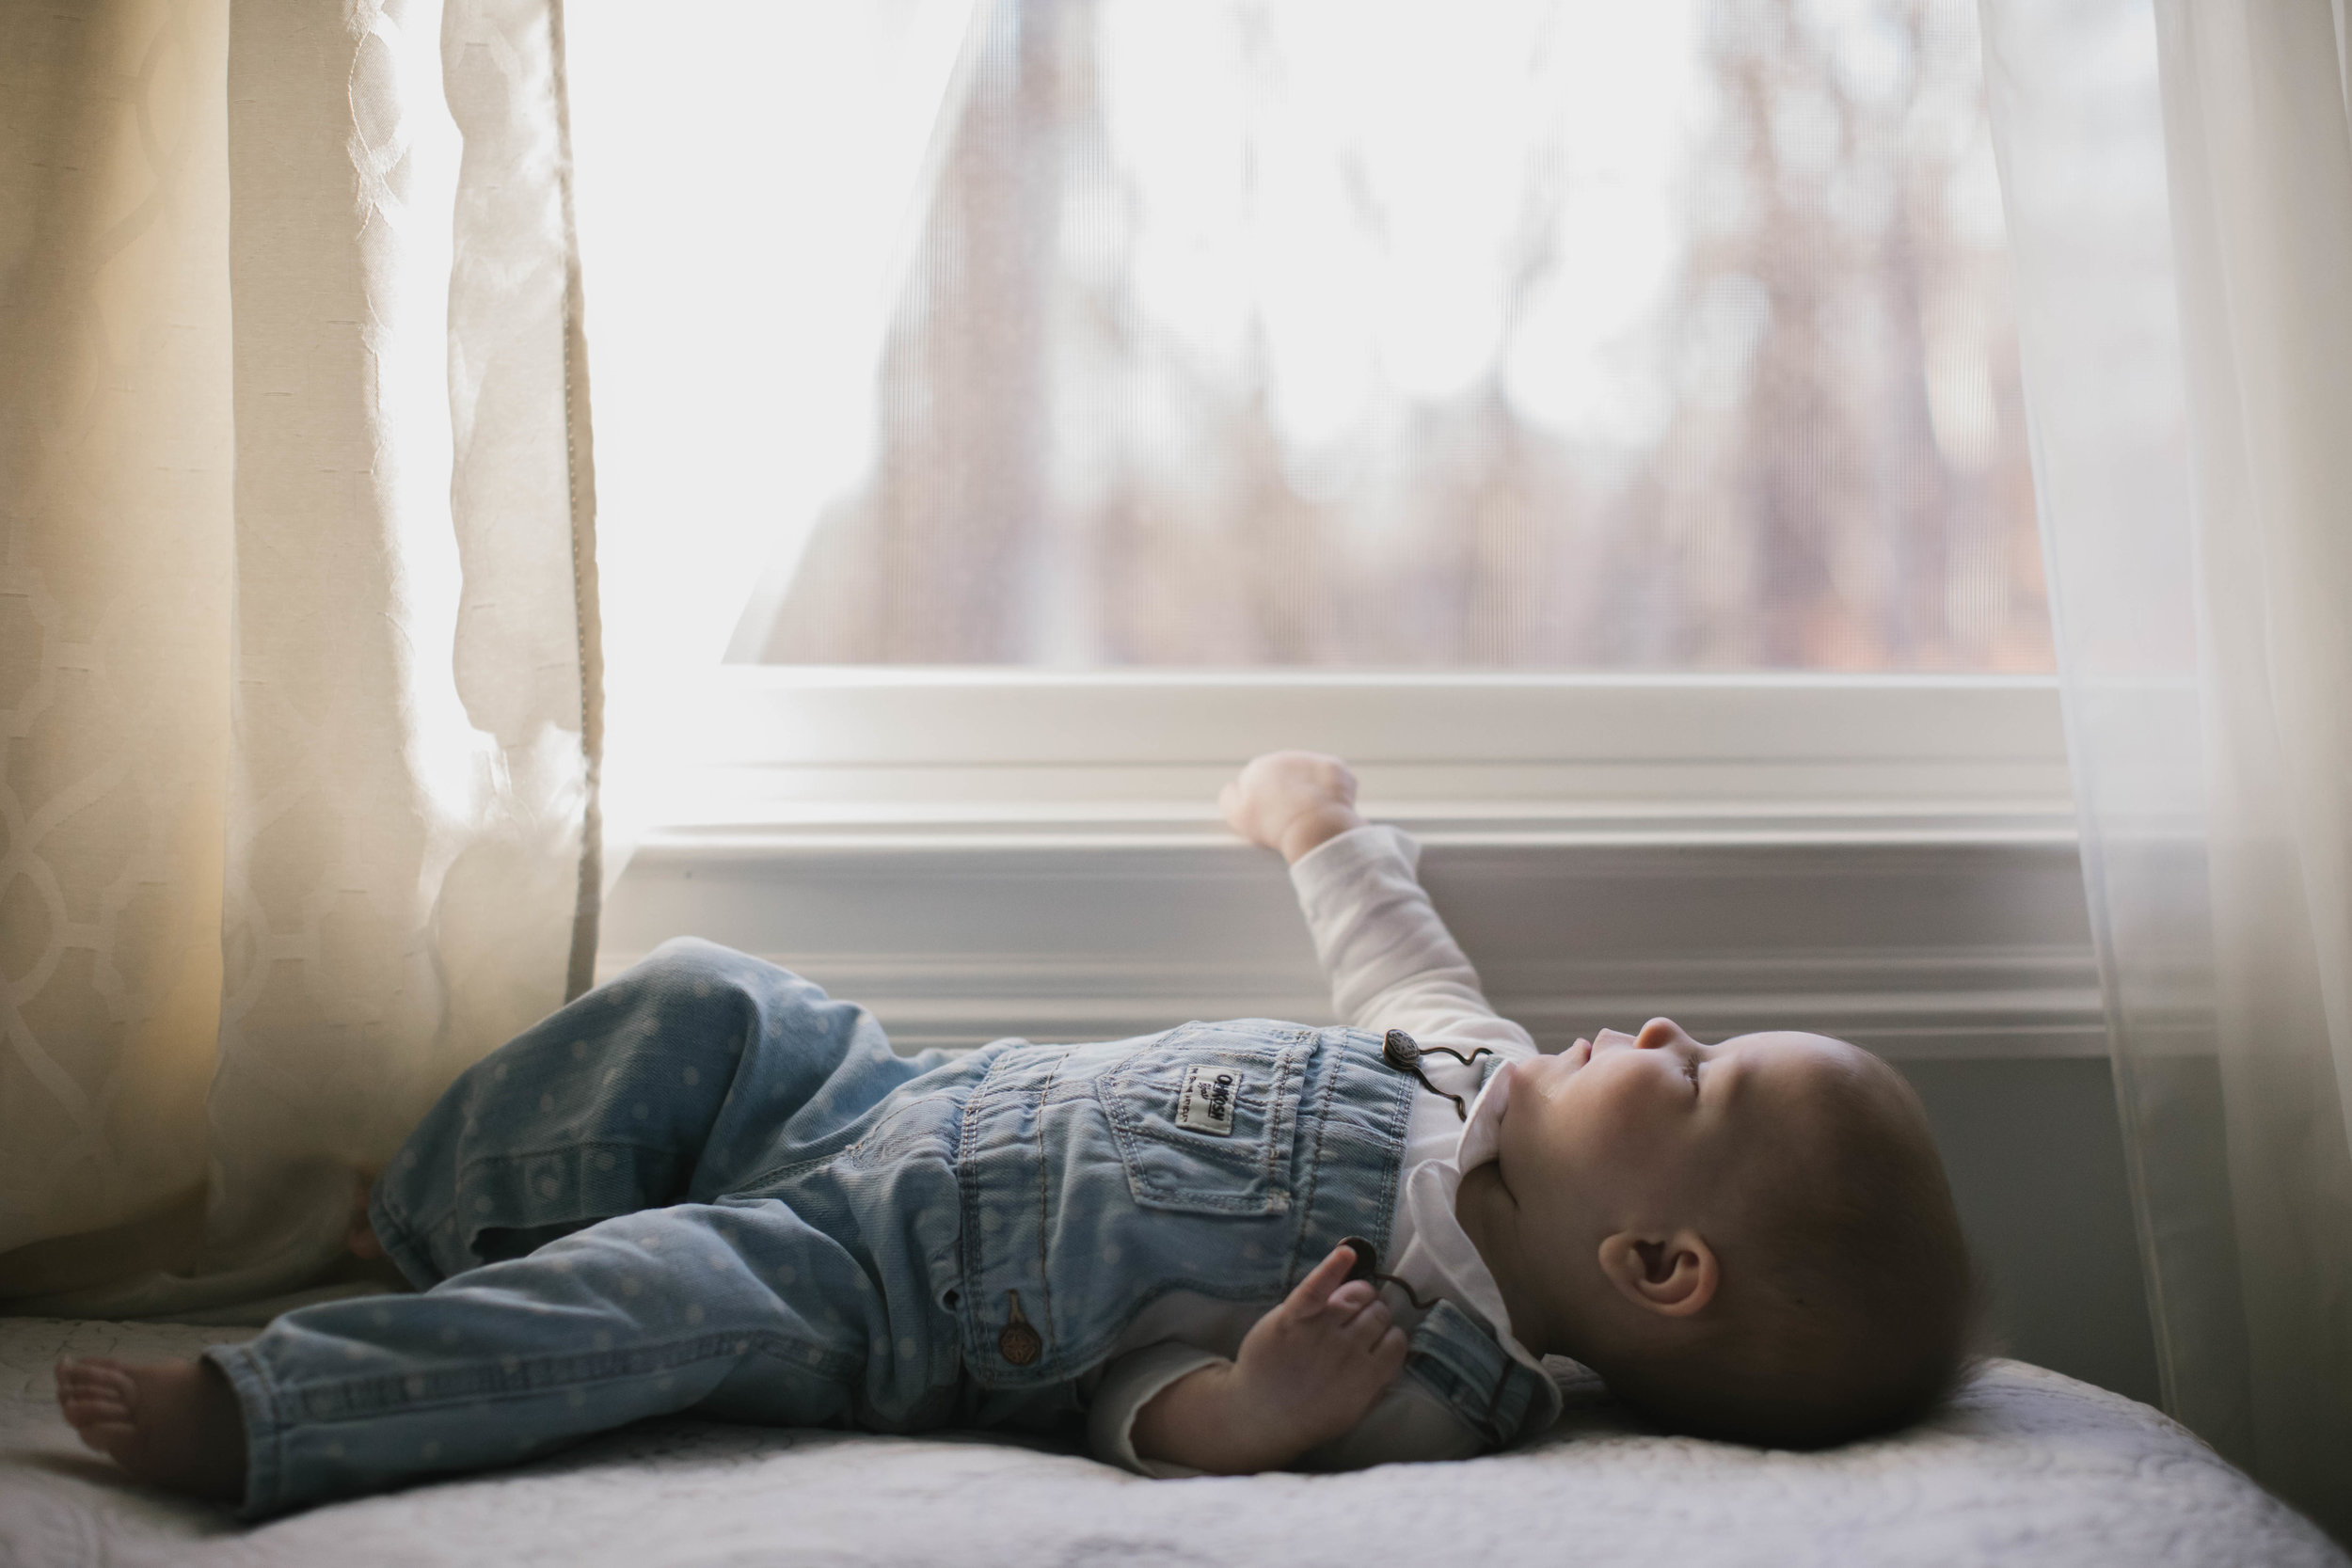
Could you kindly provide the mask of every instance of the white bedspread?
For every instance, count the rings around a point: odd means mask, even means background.
[[[898,1439],[669,1421],[637,1427],[526,1467],[316,1510],[248,1531],[217,1511],[132,1489],[77,1444],[54,1409],[50,1366],[60,1352],[161,1359],[238,1333],[178,1326],[0,1319],[0,1561],[21,1568],[78,1564],[381,1565],[547,1563],[583,1568],[687,1564],[916,1564],[953,1568],[1111,1563],[1425,1568],[1429,1564],[1734,1563],[2149,1565],[2346,1564],[2323,1537],[2157,1412],[2049,1371],[1995,1361],[1940,1419],[1897,1437],[1814,1456],[1767,1452],[1640,1433],[1588,1390],[1549,1437],[1531,1449],[1463,1464],[1390,1466],[1342,1476],[1151,1481],[1068,1454],[976,1438]]]

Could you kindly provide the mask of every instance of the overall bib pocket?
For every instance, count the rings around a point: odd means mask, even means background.
[[[1187,1024],[1130,1055],[1095,1083],[1135,1202],[1141,1208],[1182,1212],[1227,1215],[1274,1215],[1289,1209],[1292,1147],[1302,1078],[1314,1043],[1315,1032],[1277,1024]]]
[[[962,1215],[957,1252],[964,1374],[984,1390],[1033,1389],[1081,1376],[1110,1352],[1145,1307],[1179,1291],[1223,1303],[1276,1305],[1311,1263],[1348,1234],[1386,1239],[1411,1085],[1351,1037],[1263,1020],[1188,1024],[1161,1036],[1071,1047],[984,1048],[986,1080],[965,1104],[957,1157]]]

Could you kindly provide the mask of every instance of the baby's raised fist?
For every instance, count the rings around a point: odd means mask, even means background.
[[[1219,794],[1219,807],[1227,822],[1239,835],[1262,847],[1277,849],[1291,863],[1334,836],[1363,824],[1354,806],[1358,784],[1350,768],[1338,757],[1303,751],[1267,752],[1254,759]]]

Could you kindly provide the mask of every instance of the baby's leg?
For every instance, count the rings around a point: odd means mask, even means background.
[[[929,1063],[897,1056],[868,1013],[773,965],[704,942],[671,942],[621,976],[575,1001],[468,1069],[442,1097],[375,1184],[367,1227],[411,1281],[423,1288],[482,1263],[520,1257],[549,1241],[611,1216],[725,1194],[774,1163],[780,1142],[812,1143],[845,1125]]]
[[[481,1267],[422,1294],[322,1303],[283,1316],[255,1340],[205,1353],[231,1386],[245,1434],[244,1513],[257,1517],[437,1474],[501,1466],[646,1417],[695,1408],[781,1424],[845,1424],[856,1412],[871,1357],[897,1348],[879,1296],[848,1253],[777,1202],[743,1207],[688,1206],[622,1217],[578,1232],[522,1259]],[[213,1478],[147,1471],[144,1476],[195,1491]]]

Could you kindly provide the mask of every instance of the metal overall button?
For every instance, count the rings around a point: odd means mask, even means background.
[[[998,1336],[998,1349],[1005,1360],[1017,1367],[1027,1367],[1038,1359],[1042,1350],[1042,1338],[1029,1323],[1023,1313],[1017,1291],[1010,1291],[1009,1294],[1009,1320]]]
[[[1439,1088],[1427,1078],[1421,1065],[1430,1053],[1441,1053],[1466,1065],[1475,1062],[1481,1056],[1495,1054],[1491,1048],[1478,1048],[1468,1055],[1447,1047],[1422,1048],[1408,1033],[1400,1029],[1391,1029],[1385,1034],[1382,1052],[1385,1062],[1396,1069],[1412,1073],[1427,1090],[1451,1101],[1460,1119],[1467,1121],[1467,1105],[1462,1097]]]

